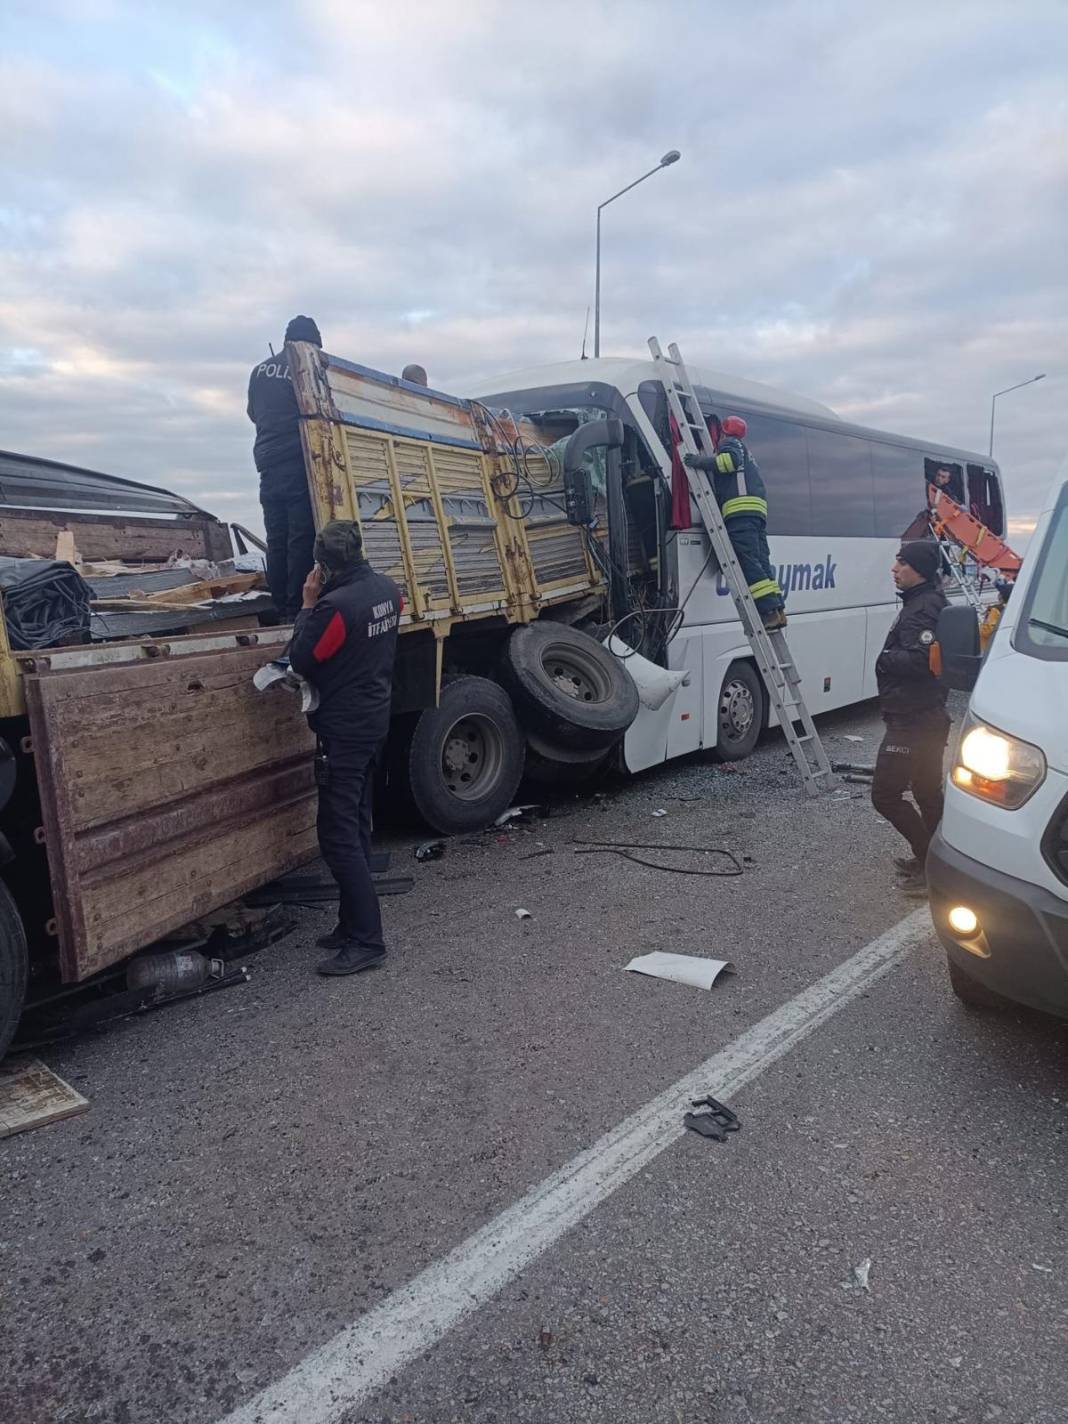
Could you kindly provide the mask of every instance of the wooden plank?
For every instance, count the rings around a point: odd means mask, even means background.
[[[271,652],[258,647],[229,647],[216,651],[130,664],[104,664],[71,671],[27,673],[25,677],[64,980],[80,980],[169,931],[304,863],[315,851],[315,794],[310,761],[314,742],[295,698],[277,690],[258,693],[251,675]]]
[[[144,595],[148,603],[184,604],[211,601],[265,586],[262,575],[255,572],[234,574],[188,584],[154,594]]]
[[[0,518],[0,555],[53,557],[59,534],[69,529],[83,561],[119,559],[128,562],[162,562],[179,550],[191,557],[216,561],[232,557],[232,547],[227,526],[208,517],[176,520],[112,516],[105,513],[69,514],[57,511],[54,515],[39,509],[20,511],[7,509]]]
[[[36,1058],[10,1058],[0,1065],[0,1139],[82,1113],[89,1108],[89,1101]]]

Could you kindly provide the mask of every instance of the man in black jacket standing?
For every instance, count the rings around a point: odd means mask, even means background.
[[[317,942],[334,953],[316,967],[324,975],[348,975],[382,962],[385,955],[380,909],[370,870],[371,816],[374,765],[389,728],[392,680],[402,596],[395,582],[372,569],[364,556],[359,525],[338,519],[327,524],[314,541],[315,564],[304,585],[302,610],[297,617],[289,650],[290,666],[316,689],[320,700],[307,719],[317,738],[316,775],[319,797],[317,830],[322,855],[339,887],[339,912],[337,928]]]
[[[260,478],[260,497],[267,539],[267,580],[275,606],[284,621],[294,618],[300,606],[303,582],[311,567],[315,530],[301,442],[299,409],[285,352],[279,356],[272,356],[255,367],[250,375],[247,414],[257,427],[253,455]],[[307,341],[321,348],[322,340],[316,323],[305,315],[292,319],[285,332],[285,341]]]
[[[933,540],[917,540],[903,543],[891,571],[903,605],[875,665],[880,707],[887,728],[876,761],[872,785],[872,804],[908,841],[912,854],[895,862],[903,877],[900,885],[909,895],[920,896],[926,891],[925,861],[929,844],[943,810],[943,762],[950,721],[945,709],[946,691],[929,669],[929,654],[939,614],[948,600],[938,585],[939,548]],[[911,789],[915,807],[904,799],[905,790]]]

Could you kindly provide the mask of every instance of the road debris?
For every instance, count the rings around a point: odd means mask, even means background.
[[[684,1115],[683,1121],[686,1128],[708,1138],[721,1142],[726,1141],[728,1134],[740,1131],[741,1123],[736,1114],[724,1104],[710,1096],[690,1101],[693,1108],[708,1108],[707,1112],[689,1112]]]
[[[656,951],[633,959],[625,966],[626,970],[709,991],[722,972],[735,973],[734,965],[730,961]]]
[[[1053,1272],[1053,1267],[1051,1266],[1038,1263],[1032,1263],[1032,1269],[1038,1272],[1052,1274]]]
[[[843,1284],[845,1289],[859,1289],[870,1293],[869,1277],[872,1264],[871,1258],[866,1258],[857,1265],[853,1267],[850,1281]]]
[[[414,857],[416,861],[421,863],[442,858],[445,854],[446,844],[444,840],[438,840],[426,841],[415,847],[414,852]]]
[[[744,868],[734,853],[726,848],[689,845],[673,845],[661,843],[636,843],[577,839],[573,842],[576,854],[615,853],[636,864],[671,873],[711,877],[730,877],[744,874]],[[731,863],[731,868],[717,869],[706,867],[689,867],[663,864],[633,853],[640,850],[677,853],[688,853],[726,857]]]
[[[655,810],[651,813],[654,818],[661,818],[667,816],[667,812],[665,809],[661,808]]]
[[[503,827],[514,821],[525,821],[534,819],[544,812],[544,807],[538,803],[527,803],[520,805],[514,806],[504,811],[493,823],[495,827]]]
[[[533,918],[530,912],[524,908],[517,908],[515,911],[516,918],[520,920],[529,920]]]
[[[76,1115],[89,1109],[88,1100],[36,1058],[10,1058],[0,1068],[0,1139]]]

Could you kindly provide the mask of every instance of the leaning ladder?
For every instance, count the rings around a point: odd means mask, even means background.
[[[721,571],[727,583],[775,713],[799,769],[806,793],[815,794],[832,783],[832,768],[801,693],[801,679],[782,631],[769,632],[764,626],[735,553],[710,482],[701,471],[685,466],[690,488]],[[677,424],[684,453],[710,455],[715,453],[700,406],[677,345],[671,344],[665,357],[656,338],[649,339],[649,346],[667,397],[669,408]]]

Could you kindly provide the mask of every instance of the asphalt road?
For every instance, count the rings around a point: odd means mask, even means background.
[[[3,1319],[0,1418],[11,1423],[216,1424],[253,1402],[238,1419],[282,1420],[266,1406],[283,1398],[300,1424],[522,1424],[913,1420],[1059,1424],[1068,1416],[1068,1258],[1065,1253],[1066,1029],[1027,1014],[975,1015],[950,996],[940,951],[921,923],[889,970],[747,1080],[731,1100],[745,1126],[724,1144],[669,1133],[599,1201],[582,1204],[588,1173],[568,1186],[575,1224],[544,1247],[523,1239],[527,1194],[700,1065],[730,1058],[758,1025],[915,911],[894,888],[888,860],[901,849],[856,786],[813,804],[801,797],[780,740],[734,771],[697,758],[557,807],[549,819],[450,846],[443,860],[416,867],[396,841],[395,870],[414,869],[415,892],[386,901],[389,965],[355,979],[325,982],[311,972],[327,911],[302,910],[300,931],[255,956],[251,984],[127,1022],[43,1056],[92,1101],[83,1116],[0,1143],[0,1283]],[[376,1343],[402,1361],[368,1392],[319,1377],[323,1347],[375,1308],[391,1311],[415,1279],[408,1331]],[[588,838],[729,847],[745,861],[742,877],[697,879],[575,850]],[[530,1255],[510,1277],[465,1302],[434,1271],[490,1222],[495,1249]],[[656,949],[719,955],[738,967],[707,992],[622,972],[631,956]],[[823,720],[832,756],[870,761],[879,727],[868,709]],[[673,863],[714,868],[721,858],[691,856]],[[865,1289],[853,1269],[871,1261]]]

